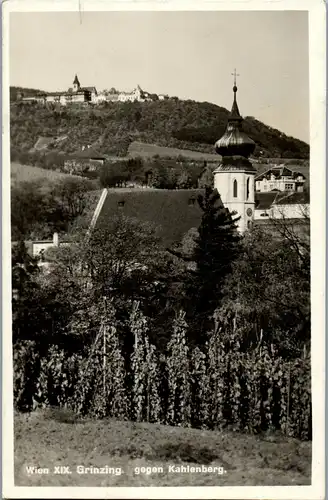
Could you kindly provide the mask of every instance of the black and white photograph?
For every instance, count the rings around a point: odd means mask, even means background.
[[[3,147],[3,359],[5,496],[19,498],[301,498],[324,499],[324,371],[325,177],[324,144],[325,130],[324,37],[325,5],[321,2],[304,2],[303,11],[292,2],[256,2],[257,9],[232,1],[202,6],[150,2],[142,9],[132,2],[37,2],[27,0],[7,4],[4,14]]]

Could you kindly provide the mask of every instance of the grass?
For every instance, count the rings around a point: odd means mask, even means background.
[[[190,150],[170,147],[159,146],[154,144],[150,144],[136,141],[134,141],[129,145],[128,152],[128,156],[135,157],[139,156],[143,158],[148,158],[157,155],[161,157],[167,157],[172,158],[180,156],[187,159],[197,161],[206,160],[214,162],[219,162],[220,156],[216,154],[213,146],[213,154]]]
[[[11,162],[11,177],[12,183],[17,183],[29,181],[34,181],[40,179],[44,179],[50,182],[55,182],[63,178],[71,177],[70,174],[67,174],[34,166],[24,165],[15,162]],[[81,177],[75,176],[73,176],[79,178]]]
[[[116,421],[107,419],[99,421],[91,420],[80,420],[73,415],[62,410],[36,411],[29,415],[15,414],[15,485],[20,486],[240,486],[307,485],[311,484],[311,442],[303,442],[277,434],[257,436],[236,433],[189,429],[152,424]],[[125,471],[121,475],[107,474],[78,474],[76,470],[77,465],[100,467],[107,465]],[[221,467],[226,471],[221,474],[210,472],[169,472],[169,465]],[[49,474],[27,474],[26,466],[49,467]],[[55,465],[70,466],[71,474],[55,475],[53,469]],[[145,472],[138,474],[140,467],[145,467]]]

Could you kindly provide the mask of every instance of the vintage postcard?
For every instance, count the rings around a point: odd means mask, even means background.
[[[10,0],[2,4],[3,48],[2,219],[3,403],[3,498],[239,498],[320,500],[324,498],[325,262],[325,27],[326,9],[322,0],[188,2],[176,1]]]

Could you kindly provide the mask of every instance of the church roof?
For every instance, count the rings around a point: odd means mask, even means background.
[[[73,82],[73,84],[81,85],[80,84],[80,83],[76,74]]]
[[[182,237],[192,228],[198,228],[200,224],[202,216],[202,212],[197,201],[198,194],[204,194],[204,189],[182,190],[171,190],[148,188],[142,189],[130,188],[120,188],[118,189],[108,189],[106,198],[96,223],[96,227],[106,228],[111,217],[123,214],[124,216],[136,218],[141,221],[152,223],[157,229],[157,234],[161,241],[161,245],[166,248],[177,242],[181,241]]]
[[[254,152],[255,146],[255,142],[244,133],[242,129],[242,123],[243,119],[240,114],[236,98],[237,86],[234,84],[233,90],[234,94],[234,98],[226,130],[222,137],[215,143],[215,148],[217,153],[223,156],[242,156],[247,158]]]

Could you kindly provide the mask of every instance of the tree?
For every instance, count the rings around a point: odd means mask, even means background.
[[[199,178],[198,184],[200,188],[204,188],[212,186],[214,181],[213,168],[209,167],[211,166],[206,166],[202,172]]]
[[[46,196],[42,188],[42,181],[31,181],[23,182],[18,185],[14,185],[11,190],[11,220],[12,236],[13,240],[18,240],[23,237],[27,238],[33,230],[36,224],[46,224],[47,203]]]
[[[123,161],[120,161],[108,164],[105,164],[102,168],[100,172],[100,182],[103,187],[123,187],[131,177],[131,176],[127,168],[127,163]]]
[[[60,180],[52,190],[51,194],[57,203],[67,220],[71,221],[83,214],[88,204],[89,198],[88,194],[93,188],[92,182],[86,179],[76,179],[71,177]]]
[[[207,334],[213,327],[213,314],[223,297],[223,289],[224,281],[231,271],[233,261],[237,258],[240,247],[240,237],[237,231],[236,218],[223,207],[219,193],[211,188],[206,188],[204,196],[200,195],[197,200],[203,213],[201,224],[198,230],[198,236],[194,238],[194,247],[191,257],[180,252],[172,252],[177,256],[189,263],[193,262],[193,267],[189,264],[186,275],[185,289],[184,308],[187,312],[187,322],[190,327],[190,341],[200,343],[206,340]]]
[[[216,312],[217,321],[227,329],[233,324],[238,328],[242,348],[253,347],[261,341],[275,346],[282,355],[287,356],[299,355],[310,340],[310,257],[306,234],[301,237],[301,233],[292,228],[290,222],[279,220],[278,225],[283,234],[279,234],[272,226],[269,231],[256,228],[245,236],[238,258],[234,262],[231,274],[227,277],[224,288],[224,300]]]
[[[71,308],[72,302],[65,293],[63,295],[63,289],[53,288],[48,286],[44,286],[44,279],[42,271],[38,265],[37,259],[32,257],[23,241],[21,241],[13,246],[12,257],[12,279],[13,297],[12,301],[13,321],[13,342],[25,339],[36,341],[39,348],[46,348],[51,343],[60,341],[60,337],[63,331],[63,327],[66,323],[72,312]],[[76,289],[73,295],[76,296]]]

